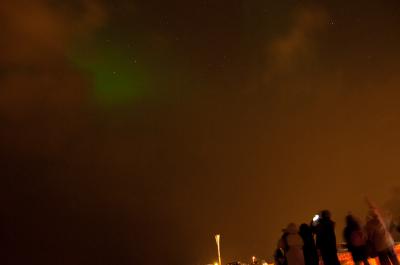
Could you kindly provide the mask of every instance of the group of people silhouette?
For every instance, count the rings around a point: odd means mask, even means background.
[[[309,225],[304,223],[298,228],[296,224],[291,223],[284,229],[276,250],[274,256],[276,265],[318,265],[322,262],[325,265],[340,265],[337,253],[337,245],[335,231],[335,223],[331,219],[331,213],[327,210],[322,210],[320,214],[315,216]],[[394,249],[395,243],[381,212],[374,204],[367,200],[369,208],[365,225],[363,225],[354,215],[350,214],[346,216],[346,225],[343,232],[343,236],[346,247],[351,254],[356,265],[362,264],[369,265],[368,259],[377,257],[381,265],[400,265]]]

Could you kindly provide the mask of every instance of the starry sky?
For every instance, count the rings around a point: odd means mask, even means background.
[[[328,207],[332,212],[340,239],[344,216],[350,211],[363,218],[367,211],[363,197],[367,196],[399,217],[400,125],[399,87],[400,3],[394,0],[349,1],[265,0],[198,0],[146,1],[124,0],[6,0],[0,7],[0,147],[1,182],[0,189],[0,259],[2,264],[60,265],[81,264],[166,264],[203,265],[217,260],[214,235],[220,232],[223,263],[235,260],[249,261],[252,255],[270,260],[281,230],[290,222],[307,222],[318,211]]]

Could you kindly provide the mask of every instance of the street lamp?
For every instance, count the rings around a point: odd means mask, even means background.
[[[215,234],[216,245],[217,243],[218,258],[219,264],[217,265],[222,265],[221,261],[220,248],[220,236],[218,233],[216,236]]]

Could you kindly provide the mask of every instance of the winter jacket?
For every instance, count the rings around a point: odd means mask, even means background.
[[[301,237],[298,233],[297,228],[296,226],[291,226],[289,225],[287,229],[287,233],[286,240],[288,247],[287,253],[286,254],[288,265],[304,265],[303,246],[303,241]]]
[[[380,252],[388,249],[393,247],[394,245],[394,241],[385,224],[381,221],[382,219],[376,216],[374,216],[367,222],[366,227],[366,231],[368,236],[368,240],[372,245],[375,251]]]

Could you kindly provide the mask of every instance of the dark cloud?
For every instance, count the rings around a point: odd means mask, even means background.
[[[317,46],[317,40],[315,35],[328,26],[328,16],[326,12],[323,8],[312,7],[304,8],[295,11],[293,15],[293,21],[284,35],[272,40],[268,46],[267,58],[269,67],[267,71],[267,75],[272,75],[283,72],[286,74],[295,70],[294,67],[300,67],[317,54],[315,50]]]
[[[88,83],[81,74],[71,67],[67,58],[74,44],[78,39],[89,38],[96,28],[104,24],[105,14],[100,4],[96,1],[76,1],[69,4],[57,4],[51,1],[11,1],[4,4],[1,10],[1,15],[4,34],[1,37],[0,82],[2,87],[1,94],[1,108],[3,115],[12,117],[14,115],[29,119],[30,115],[41,109],[47,111],[75,108],[85,100]],[[65,86],[59,86],[61,82]]]
[[[68,4],[57,4],[51,1],[13,1],[5,3],[1,10],[1,14],[4,34],[2,36],[2,50],[1,63],[29,65],[33,62],[42,64],[56,56],[64,56],[66,54],[77,37],[86,37],[92,33],[97,28],[104,23],[105,13],[98,1],[87,0],[83,1],[72,1]]]

